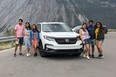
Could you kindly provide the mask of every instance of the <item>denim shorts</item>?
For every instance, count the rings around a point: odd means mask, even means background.
[[[91,41],[91,46],[95,46],[96,44],[96,39],[89,40]]]
[[[104,42],[104,39],[98,39],[95,41]]]
[[[90,39],[85,39],[85,41],[84,39],[85,45],[90,44],[91,44],[91,43]]]
[[[23,45],[23,37],[18,37],[19,43],[19,45]]]

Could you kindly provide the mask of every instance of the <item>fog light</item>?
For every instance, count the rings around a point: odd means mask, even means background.
[[[55,46],[51,44],[46,44],[45,49],[46,50],[48,51],[50,49],[46,47],[49,46]]]

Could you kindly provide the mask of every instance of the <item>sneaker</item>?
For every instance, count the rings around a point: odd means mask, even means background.
[[[35,55],[38,56],[37,52]]]
[[[83,55],[84,59],[86,56],[84,53]]]
[[[25,56],[21,53],[19,53],[20,56]]]
[[[89,60],[90,60],[90,57],[88,56],[85,57]]]
[[[89,55],[90,59],[92,56],[90,53]]]
[[[93,55],[90,57],[95,58],[95,56]]]
[[[14,53],[14,57],[16,57],[16,53]]]
[[[28,57],[32,55],[28,53],[27,56]]]
[[[34,57],[38,56],[37,52],[36,54],[35,52]]]
[[[105,57],[103,55],[99,55],[99,58],[102,59]]]
[[[36,57],[36,54],[32,55],[35,57]]]

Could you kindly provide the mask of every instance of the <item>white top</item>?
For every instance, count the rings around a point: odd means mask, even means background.
[[[83,40],[88,39],[90,38],[89,34],[87,30],[85,31],[82,30],[82,38]]]
[[[25,35],[24,38],[29,38],[30,36],[30,34],[31,30],[29,30],[25,29],[24,32]]]

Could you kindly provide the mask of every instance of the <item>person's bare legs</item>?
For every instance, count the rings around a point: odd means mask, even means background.
[[[89,55],[90,47],[89,43],[87,46],[86,44],[86,51],[88,57]]]
[[[16,54],[18,46],[16,43],[15,48],[14,57],[16,57]]]
[[[35,54],[35,46],[31,46],[33,47],[33,54]]]
[[[94,55],[95,47],[96,46],[92,46],[92,55]]]
[[[99,52],[99,58],[103,58],[103,53],[102,46],[103,42],[99,41],[97,44],[98,54]]]
[[[89,54],[90,49],[90,45],[88,43],[85,47],[85,52],[84,57],[87,57],[85,58],[90,59]]]
[[[26,50],[27,56],[28,58],[31,54],[30,53],[30,48],[27,48]]]
[[[91,43],[89,52],[89,56],[93,58],[95,58],[94,55],[95,47],[94,40],[91,40]]]
[[[30,48],[27,48],[27,54],[31,53],[30,52]]]
[[[37,55],[37,47],[35,46],[33,46],[33,52],[35,58]]]
[[[88,50],[89,54],[89,57],[91,57],[91,50],[89,46],[89,52]]]
[[[94,45],[90,47],[92,47],[91,51],[92,49],[92,56],[90,57],[95,58],[94,54],[95,48],[95,46]]]
[[[19,55],[22,55],[23,57],[22,50],[22,45],[19,45]]]
[[[17,51],[18,45],[15,45],[15,54]]]
[[[22,53],[22,45],[19,45],[19,53]]]
[[[103,52],[102,47],[101,49],[102,45],[102,42],[99,42],[97,47],[99,52],[99,54],[100,56]]]
[[[98,52],[99,55],[100,53],[98,46],[99,42],[97,40],[96,44]]]

